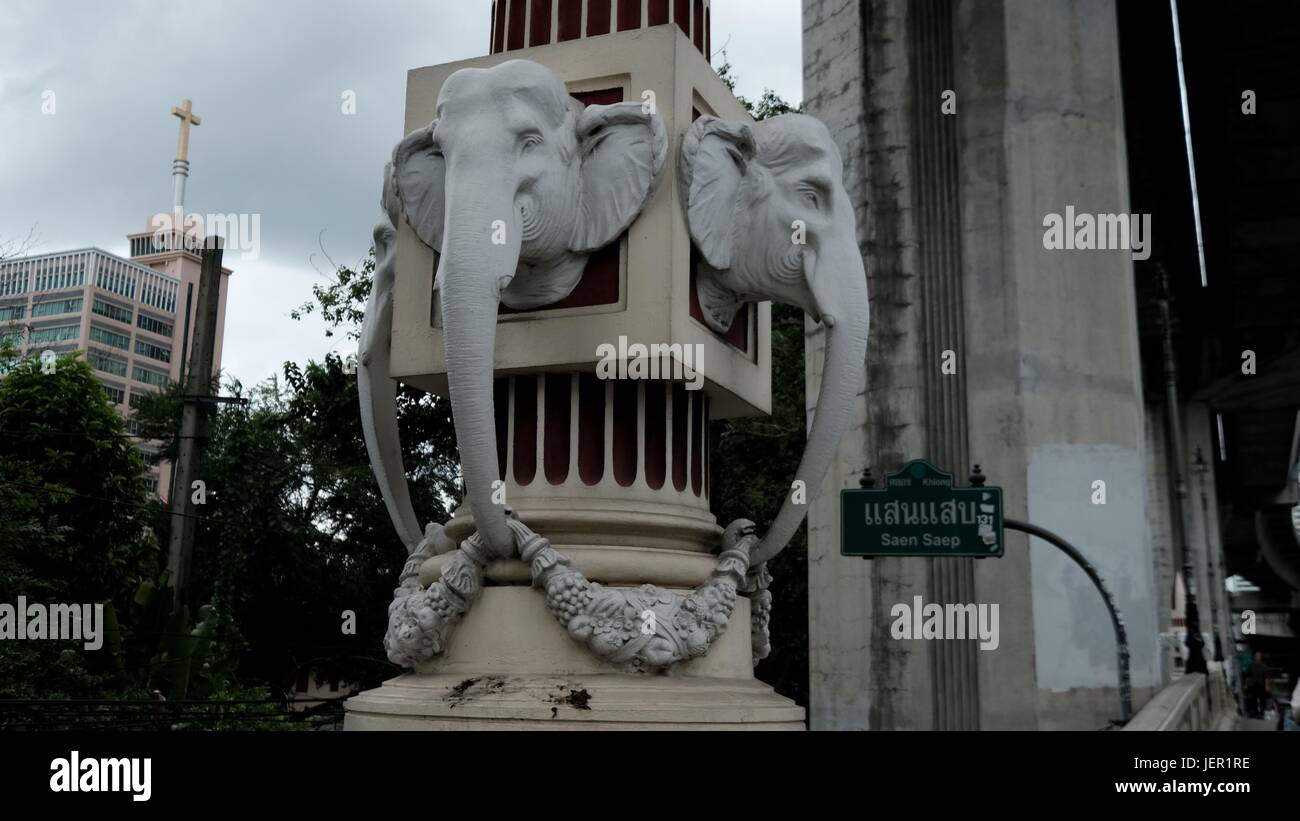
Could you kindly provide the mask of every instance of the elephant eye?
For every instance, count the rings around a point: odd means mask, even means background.
[[[801,198],[810,204],[815,208],[819,208],[820,204],[823,200],[823,195],[818,186],[810,183],[804,183],[799,186],[798,191]]]
[[[543,138],[538,132],[529,132],[520,136],[520,151],[527,151],[543,143]]]

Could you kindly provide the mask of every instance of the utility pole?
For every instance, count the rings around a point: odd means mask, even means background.
[[[1171,456],[1169,463],[1173,470],[1175,491],[1170,500],[1173,541],[1181,550],[1181,563],[1185,589],[1184,617],[1188,655],[1184,670],[1188,673],[1209,673],[1204,654],[1204,641],[1201,633],[1196,595],[1196,575],[1184,516],[1188,498],[1188,493],[1180,406],[1177,385],[1177,367],[1174,351],[1170,302],[1171,298],[1167,270],[1161,264],[1160,269],[1160,290],[1157,302],[1160,312],[1162,329],[1163,365],[1166,392],[1168,447]]]
[[[208,392],[212,376],[222,271],[222,238],[210,235],[204,242],[193,341],[188,366],[183,377],[185,391],[182,420],[170,507],[171,523],[167,565],[177,604],[184,603],[189,583],[195,531],[195,506],[192,501],[192,484],[198,476],[204,443],[207,435]]]

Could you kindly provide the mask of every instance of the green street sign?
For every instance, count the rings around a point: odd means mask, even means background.
[[[841,556],[1001,557],[1004,549],[1001,488],[982,486],[955,487],[953,476],[922,460],[914,460],[895,473],[886,476],[883,488],[845,489],[841,491]]]

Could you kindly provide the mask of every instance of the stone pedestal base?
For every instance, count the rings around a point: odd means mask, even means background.
[[[346,729],[787,729],[804,730],[804,709],[752,677],[748,599],[740,598],[727,632],[716,641],[709,655],[657,674],[626,674],[577,645],[546,610],[540,592],[520,585],[485,588],[464,620],[454,628],[446,653],[414,673],[407,673],[347,701]]]

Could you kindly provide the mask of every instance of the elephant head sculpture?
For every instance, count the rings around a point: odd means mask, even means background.
[[[440,254],[434,283],[440,298],[448,381],[467,499],[485,549],[493,556],[510,556],[516,547],[502,506],[492,502],[492,482],[499,478],[492,391],[496,317],[499,302],[516,309],[536,308],[564,298],[578,285],[589,254],[615,241],[634,220],[655,188],[666,157],[667,141],[661,117],[638,102],[583,107],[548,68],[526,60],[510,60],[488,69],[459,69],[444,82],[436,106],[436,120],[406,136],[396,147],[386,181],[385,209],[393,226],[403,217],[421,241]],[[377,474],[393,474],[379,480],[399,533],[410,534],[415,526],[402,476],[400,489],[390,452],[383,468],[383,443],[377,440],[371,451]],[[384,282],[391,290],[392,272],[379,257],[380,225],[376,230],[376,289]],[[376,316],[371,348],[387,337],[387,319]],[[367,412],[386,419],[391,409],[378,406]]]
[[[853,206],[843,186],[841,157],[826,127],[818,119],[789,113],[750,125],[701,116],[683,138],[679,161],[680,187],[690,234],[704,261],[697,276],[697,290],[707,325],[724,333],[745,302],[769,299],[796,306],[823,324],[827,334],[823,372],[815,416],[796,475],[810,495],[818,488],[849,422],[856,397],[864,388],[869,312],[865,267],[857,246]],[[782,549],[801,524],[806,508],[792,491],[751,557],[751,566],[759,566]]]

